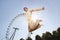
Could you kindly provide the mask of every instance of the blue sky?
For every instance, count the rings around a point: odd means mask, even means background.
[[[0,40],[1,40],[1,39],[5,40],[5,37],[6,31],[9,24],[12,19],[17,15],[21,13],[24,13],[23,8],[24,7],[26,6],[27,7],[30,9],[38,8],[42,6],[46,7],[45,8],[45,10],[43,11],[35,12],[37,13],[41,16],[39,17],[43,20],[42,24],[45,26],[43,26],[37,30],[33,32],[32,37],[34,40],[34,36],[38,34],[41,36],[42,34],[43,33],[47,31],[52,32],[52,31],[58,29],[56,28],[60,27],[60,0],[0,0]],[[25,27],[23,28],[25,31],[26,24]],[[14,39],[16,40],[18,38]],[[25,32],[25,34],[26,34],[26,33]],[[23,35],[23,34],[22,33],[22,35]],[[17,34],[17,36],[18,36],[18,35]],[[16,36],[15,35],[15,37],[16,37]],[[3,38],[4,38],[4,39],[3,39]]]

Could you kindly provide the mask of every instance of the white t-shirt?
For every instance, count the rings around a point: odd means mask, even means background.
[[[36,27],[39,23],[37,19],[36,22],[33,22],[33,20],[31,20],[32,13],[28,11],[26,14],[26,17],[28,22],[28,26],[30,26],[30,28],[33,28]]]

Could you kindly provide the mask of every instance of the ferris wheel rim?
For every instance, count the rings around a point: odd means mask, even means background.
[[[9,24],[6,32],[6,40],[10,39],[9,38],[8,35],[9,37],[9,33],[11,26],[13,23],[18,17],[25,16],[25,13],[20,13],[22,14],[19,14],[12,19]]]

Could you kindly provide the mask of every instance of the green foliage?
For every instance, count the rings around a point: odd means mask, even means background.
[[[32,40],[29,36],[26,40]]]
[[[24,40],[22,37],[20,40]]]
[[[35,36],[35,40],[60,40],[60,28],[56,29],[58,30],[52,32],[52,33],[49,32],[43,33],[42,37],[41,37],[38,35]],[[26,40],[32,40],[29,36]],[[20,40],[24,40],[22,37]]]
[[[36,35],[35,40],[42,40],[42,38],[38,35]]]

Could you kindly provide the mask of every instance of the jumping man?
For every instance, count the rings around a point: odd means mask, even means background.
[[[26,7],[23,8],[26,13],[26,15],[28,23],[28,28],[29,32],[31,32],[39,28],[40,27],[41,27],[40,23],[38,22],[41,20],[36,20],[36,22],[33,22],[31,19],[32,12],[34,12],[44,10],[44,7],[36,8],[38,9],[33,9],[31,10]]]

